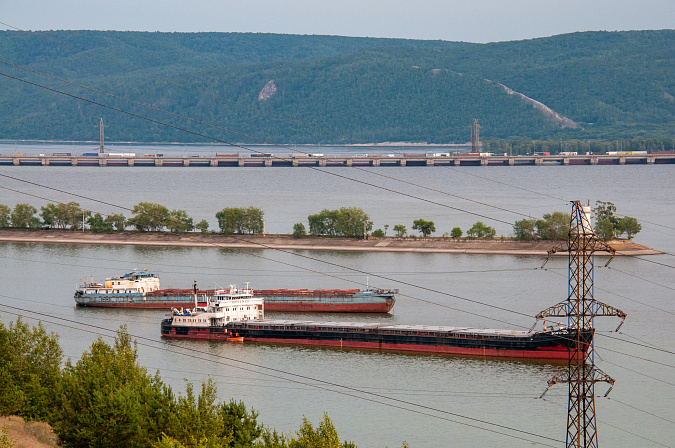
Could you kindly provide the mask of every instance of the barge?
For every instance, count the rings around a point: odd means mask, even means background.
[[[232,287],[229,291],[202,298],[207,301],[205,308],[200,306],[195,295],[195,308],[190,310],[173,310],[171,316],[160,323],[161,336],[167,338],[314,346],[408,352],[416,352],[503,358],[569,360],[573,353],[585,353],[593,336],[592,330],[579,334],[565,327],[549,328],[543,331],[484,329],[461,327],[343,322],[324,322],[289,320],[264,320],[263,299],[253,297],[253,291],[247,289],[239,291]],[[229,306],[226,298],[235,297],[246,305]]]
[[[195,292],[199,298],[213,294],[218,290],[174,289],[160,289],[159,279],[156,274],[145,271],[141,272],[134,271],[123,276],[106,279],[104,283],[86,282],[77,287],[74,297],[77,306],[88,307],[164,309],[191,307]],[[252,290],[253,295],[264,298],[266,310],[274,312],[376,313],[389,313],[393,307],[398,290],[372,289],[320,289],[316,290],[300,289],[265,289],[267,290]]]

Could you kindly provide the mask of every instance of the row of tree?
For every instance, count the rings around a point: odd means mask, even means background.
[[[92,232],[122,231],[131,226],[140,232],[168,230],[177,233],[199,230],[204,233],[208,231],[209,225],[205,219],[194,225],[193,220],[184,210],[171,210],[159,204],[142,201],[131,210],[134,216],[128,219],[121,213],[108,215],[104,218],[101,214],[83,210],[77,202],[49,204],[42,207],[39,217],[35,216],[37,209],[30,204],[20,203],[12,209],[0,204],[0,228],[50,228],[80,230],[88,225]],[[373,223],[365,212],[359,207],[344,207],[339,209],[322,211],[308,216],[309,233],[302,222],[293,225],[293,237],[302,237],[307,235],[336,237],[363,238],[369,235],[385,238],[389,225],[373,230]],[[519,240],[565,240],[569,234],[570,214],[562,212],[545,213],[541,219],[525,219],[517,221],[513,227],[514,237]],[[221,234],[259,234],[264,232],[264,211],[255,207],[227,207],[215,214]],[[611,239],[626,234],[629,239],[641,231],[641,224],[633,217],[618,217],[613,202],[597,201],[594,209],[595,231],[600,238]],[[466,233],[469,238],[495,238],[496,232],[494,228],[478,220]],[[434,222],[421,219],[413,220],[412,229],[419,231],[422,237],[428,237],[436,231]],[[407,226],[398,224],[392,227],[396,237],[407,237]],[[458,226],[443,237],[459,238],[464,233]]]
[[[567,240],[570,230],[571,214],[562,212],[543,214],[542,219],[524,219],[516,222],[513,227],[515,238],[521,240]],[[615,216],[616,208],[612,202],[597,201],[595,206],[592,210],[595,224],[594,229],[596,236],[605,240],[619,237],[625,233],[629,239],[641,231],[641,225],[636,218],[626,216],[622,217]]]
[[[138,363],[136,344],[122,326],[113,343],[109,345],[100,338],[73,364],[69,359],[62,368],[63,354],[56,335],[47,333],[41,324],[31,328],[20,319],[7,327],[0,320],[0,415],[18,415],[28,420],[38,420],[50,423],[63,446],[75,447],[202,448],[230,447],[235,448],[273,448],[356,447],[353,443],[341,441],[327,414],[316,428],[305,418],[299,431],[292,435],[283,435],[257,421],[258,413],[233,400],[228,403],[218,402],[216,385],[210,380],[203,382],[198,394],[188,382],[186,395],[176,395],[157,373],[153,375]]]

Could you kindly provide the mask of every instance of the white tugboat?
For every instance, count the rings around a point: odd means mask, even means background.
[[[238,342],[243,341],[243,337],[226,329],[228,322],[260,320],[264,319],[264,302],[263,298],[253,296],[253,291],[247,283],[245,288],[240,289],[233,285],[223,290],[215,290],[213,294],[198,296],[195,286],[194,309],[172,309],[171,317],[162,321],[162,335],[170,337],[196,339],[217,339]]]

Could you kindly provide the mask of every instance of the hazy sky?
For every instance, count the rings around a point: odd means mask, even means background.
[[[623,30],[675,28],[675,0],[404,0],[334,0],[330,2],[321,0],[91,0],[0,0],[0,21],[15,27],[32,30],[81,29],[107,30],[257,32],[430,39],[476,42],[516,40],[587,30]],[[10,28],[0,25],[0,30]]]

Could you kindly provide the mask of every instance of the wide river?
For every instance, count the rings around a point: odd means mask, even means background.
[[[401,293],[391,315],[286,315],[290,319],[340,320],[501,328],[530,328],[538,312],[567,298],[567,257],[554,258],[542,269],[543,257],[474,255],[311,252],[242,251],[202,248],[159,248],[0,243],[0,314],[4,323],[14,320],[16,309],[33,324],[37,318],[58,335],[66,356],[76,360],[101,333],[107,339],[123,323],[139,341],[139,362],[183,393],[186,380],[196,384],[207,378],[215,379],[222,400],[235,399],[260,412],[259,421],[286,433],[299,429],[303,415],[316,425],[327,412],[343,440],[353,441],[360,447],[399,447],[405,440],[413,447],[473,446],[480,447],[564,446],[566,428],[567,384],[555,384],[541,400],[549,378],[564,371],[562,364],[263,345],[161,340],[158,330],[164,311],[77,309],[72,296],[77,283],[87,277],[99,280],[138,268],[158,272],[163,287],[190,287],[195,279],[203,288],[250,282],[253,288],[354,288],[370,286],[400,289]],[[465,231],[478,220],[496,228],[498,237],[512,235],[511,223],[528,215],[536,217],[555,211],[570,212],[569,200],[613,201],[619,214],[636,217],[643,225],[635,240],[668,254],[638,258],[616,258],[605,268],[606,257],[596,259],[595,298],[629,313],[626,322],[617,334],[618,318],[596,318],[596,365],[617,381],[606,399],[607,383],[596,384],[597,426],[602,447],[672,446],[675,439],[675,300],[675,165],[628,165],[624,166],[415,167],[351,168],[226,168],[0,167],[0,174],[32,183],[0,176],[0,205],[27,202],[39,208],[49,202],[78,202],[85,208],[104,213],[125,212],[141,201],[159,202],[171,209],[184,209],[197,221],[205,218],[216,229],[215,213],[226,206],[257,206],[265,211],[267,233],[291,233],[292,225],[325,208],[361,206],[379,228],[404,224],[411,234],[412,221],[419,218],[435,221],[438,236],[457,226]],[[18,150],[25,153],[63,152],[63,147],[21,145]],[[166,148],[128,147],[119,152],[168,152]],[[197,153],[208,149],[184,146],[173,150]],[[0,145],[0,153],[14,153],[13,145]],[[370,272],[369,278],[349,272],[349,268]],[[72,196],[65,191],[108,203]]]

